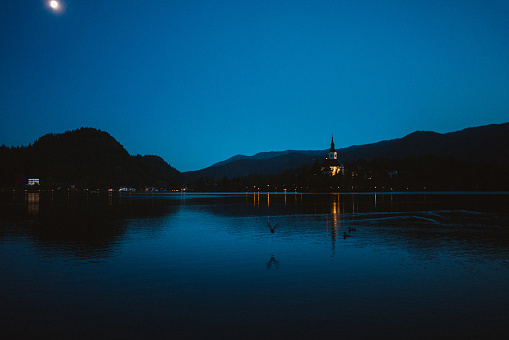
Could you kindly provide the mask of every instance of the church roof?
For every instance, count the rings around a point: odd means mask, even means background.
[[[341,165],[338,159],[329,159],[327,158],[323,161],[322,166],[324,167],[341,166]]]

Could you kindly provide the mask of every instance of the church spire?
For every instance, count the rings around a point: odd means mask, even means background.
[[[340,174],[344,174],[344,170],[343,166],[338,160],[337,156],[337,152],[335,149],[333,134],[332,133],[331,143],[331,147],[326,157],[322,164],[322,172],[327,174],[330,176],[334,176],[340,173]]]
[[[337,153],[335,149],[333,137],[332,135],[331,146],[331,148],[328,154],[328,159],[337,159]]]

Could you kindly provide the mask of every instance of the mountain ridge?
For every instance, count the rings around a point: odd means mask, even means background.
[[[354,145],[336,150],[338,154],[338,159],[342,162],[352,162],[359,159],[370,160],[377,158],[387,158],[391,159],[407,157],[417,157],[431,155],[442,157],[452,157],[462,161],[509,163],[509,123],[504,123],[465,128],[461,130],[442,134],[433,131],[417,130],[403,137],[361,145]],[[321,150],[294,150],[261,152],[251,156],[237,155],[200,170],[182,173],[186,176],[194,178],[201,176],[218,178],[223,177],[234,178],[260,173],[273,174],[324,159],[328,148]]]

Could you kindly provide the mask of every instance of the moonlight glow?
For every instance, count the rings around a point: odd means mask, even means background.
[[[53,0],[51,1],[50,2],[50,7],[54,9],[56,9],[60,6],[59,5],[58,1],[54,0]]]

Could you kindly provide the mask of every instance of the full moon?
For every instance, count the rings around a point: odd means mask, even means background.
[[[50,5],[53,9],[57,9],[59,5],[58,1],[54,0],[52,0],[51,2],[50,0]]]

